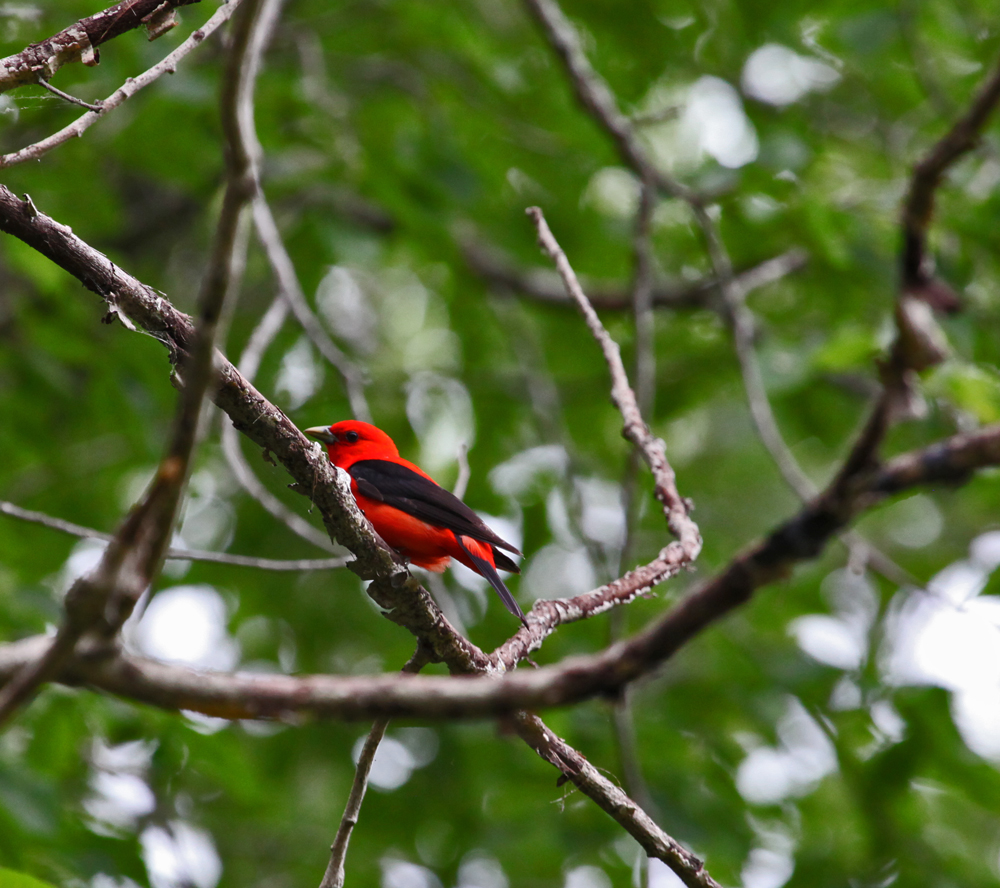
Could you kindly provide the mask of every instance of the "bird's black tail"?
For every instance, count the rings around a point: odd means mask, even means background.
[[[459,544],[468,556],[480,574],[485,577],[497,593],[507,609],[521,620],[524,625],[528,626],[524,613],[499,575],[495,567],[489,561],[476,555],[465,546],[460,536],[456,535]]]

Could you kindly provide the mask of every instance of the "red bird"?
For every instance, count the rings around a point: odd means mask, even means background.
[[[325,444],[332,463],[350,474],[352,492],[360,509],[386,543],[413,564],[435,572],[443,572],[452,557],[482,576],[492,585],[509,611],[526,623],[523,612],[498,574],[496,568],[519,574],[518,565],[500,550],[520,555],[518,550],[495,534],[469,507],[412,463],[400,457],[396,445],[385,432],[368,423],[348,419],[330,426],[305,429],[305,433]]]

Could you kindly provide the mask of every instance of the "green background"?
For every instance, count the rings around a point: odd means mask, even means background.
[[[289,2],[258,83],[257,124],[265,152],[262,181],[309,300],[353,281],[363,305],[346,320],[327,310],[333,337],[365,369],[374,419],[445,485],[456,479],[455,439],[414,417],[455,418],[471,445],[468,503],[521,526],[527,572],[510,584],[522,602],[567,593],[618,575],[620,548],[580,536],[584,481],[612,514],[629,458],[601,357],[576,312],[495,290],[464,261],[461,243],[470,238],[504,251],[519,268],[544,266],[523,208],[537,203],[580,274],[627,285],[632,268],[631,188],[611,142],[576,104],[561,66],[519,4],[502,0],[456,2]],[[880,351],[890,339],[899,237],[898,210],[912,166],[964,109],[999,51],[997,10],[988,2],[570,2],[564,9],[581,30],[590,57],[630,114],[681,105],[699,77],[717,77],[738,89],[747,57],[765,43],[779,43],[837,70],[838,82],[782,108],[741,96],[760,148],[755,161],[731,170],[696,152],[683,118],[644,131],[653,143],[677,150],[676,175],[718,196],[721,233],[738,269],[799,246],[810,254],[805,269],[750,295],[767,388],[784,437],[817,484],[830,478],[865,413]],[[695,849],[721,884],[776,888],[781,881],[753,883],[752,861],[793,863],[789,886],[995,886],[1000,852],[1000,773],[962,740],[947,689],[887,682],[884,641],[907,593],[873,573],[861,660],[841,669],[807,655],[788,628],[797,617],[843,614],[836,590],[847,555],[838,544],[698,638],[631,695],[637,755],[662,828]],[[220,886],[317,886],[352,777],[351,750],[363,724],[214,725],[81,690],[48,687],[0,738],[0,864],[59,885],[150,884],[140,836],[182,821],[211,839],[222,865]],[[154,339],[101,323],[101,302],[41,256],[6,236],[0,245],[0,499],[110,531],[156,466],[176,399],[164,350]],[[370,791],[347,859],[350,885],[441,885],[530,886],[632,884],[638,846],[515,739],[485,722],[391,725],[388,735],[413,748],[436,744],[436,754],[395,791]],[[223,170],[217,105],[224,44],[218,36],[80,138],[29,164],[1,171],[0,180],[186,311],[192,311],[221,194]],[[635,630],[798,507],[752,429],[729,332],[708,308],[655,314],[656,402],[649,424],[663,439],[706,542],[696,570],[629,606],[624,622]],[[891,432],[890,454],[1000,419],[997,226],[1000,164],[995,126],[941,188],[930,240],[940,273],[963,297],[964,311],[943,321],[954,354],[922,381],[928,416]],[[413,652],[409,634],[379,616],[351,572],[281,574],[199,563],[171,568],[156,588],[206,584],[216,589],[244,668],[361,674],[399,668]],[[965,486],[873,512],[859,524],[868,539],[922,582],[965,557],[972,539],[997,525],[1000,477],[986,471]],[[321,556],[238,488],[220,453],[217,416],[196,460],[192,502],[215,517],[181,527],[188,545],[277,558]],[[0,516],[0,637],[15,640],[58,622],[65,564],[78,543],[53,531]],[[340,382],[289,322],[266,355],[256,384],[303,428],[350,416]],[[99,67],[65,66],[52,83],[91,101],[153,64],[212,12],[198,4],[181,10],[182,26],[153,44],[134,31],[102,47]],[[796,750],[794,724],[835,757],[770,803],[741,795],[738,771],[753,749]],[[97,750],[139,741],[136,777],[152,789],[153,809],[117,824],[93,815],[102,770]],[[692,281],[710,273],[703,244],[684,206],[666,200],[658,209],[653,240],[659,278]],[[11,151],[66,125],[81,111],[34,87],[0,96],[0,149]],[[546,722],[600,768],[622,780],[621,754],[607,701],[546,713]],[[0,12],[3,55],[56,32],[97,7],[76,1]],[[235,360],[276,291],[258,242],[251,240],[247,271],[225,350]],[[483,606],[446,573],[475,643],[490,650],[515,628],[495,599]],[[510,494],[490,471],[538,446],[565,447],[571,474],[542,470]],[[605,646],[611,630],[606,616],[561,629],[535,657],[542,664]],[[644,472],[638,484],[644,508],[625,567],[650,560],[668,539]],[[269,488],[302,515],[308,503],[285,489],[288,478],[248,447],[243,451]],[[634,332],[629,312],[604,314],[631,367]],[[292,368],[313,372],[313,384],[297,391],[286,383]],[[914,520],[928,538],[913,546]]]

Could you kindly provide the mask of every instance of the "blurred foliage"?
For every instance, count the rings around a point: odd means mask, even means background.
[[[600,355],[574,311],[496,292],[464,262],[461,243],[474,237],[526,268],[543,265],[523,208],[539,203],[579,273],[629,283],[635,186],[607,138],[576,104],[561,67],[514,0],[289,2],[257,91],[265,186],[304,287],[339,343],[367,370],[373,415],[408,455],[451,484],[460,442],[471,444],[468,503],[521,528],[526,559],[520,599],[577,592],[620,572],[620,494],[628,457]],[[953,578],[971,570],[988,630],[993,599],[1000,476],[988,471],[959,489],[910,494],[864,518],[863,533],[930,591],[848,573],[839,544],[696,640],[631,694],[638,758],[661,825],[704,857],[716,880],[748,888],[995,885],[998,877],[999,745],[1000,667],[983,670],[979,697],[955,679],[893,671],[908,615],[929,595],[971,620]],[[566,0],[592,60],[630,114],[682,111],[642,130],[657,159],[692,186],[716,192],[721,231],[737,268],[800,246],[811,256],[806,269],[751,294],[763,371],[778,422],[795,455],[818,484],[830,478],[864,414],[891,327],[898,244],[898,206],[912,165],[958,116],[998,53],[997,8],[983,0],[888,4]],[[52,686],[0,738],[0,864],[62,886],[316,886],[353,776],[351,750],[366,728],[357,724],[227,725]],[[0,245],[0,498],[107,531],[115,526],[157,461],[175,402],[164,351],[154,339],[101,323],[101,303],[39,255],[7,237]],[[556,785],[554,772],[489,722],[390,726],[402,784],[368,794],[347,860],[351,885],[627,886],[638,871],[638,846],[589,801]],[[2,181],[187,311],[191,310],[220,194],[222,171],[217,102],[223,41],[216,38],[87,133],[36,162],[3,171]],[[650,424],[664,439],[706,541],[697,571],[629,607],[625,622],[636,629],[797,507],[752,429],[727,328],[710,310],[656,313],[657,397]],[[411,653],[411,636],[377,615],[351,572],[293,575],[173,561],[157,588],[192,587],[222,615],[222,638],[208,643],[244,669],[355,673],[398,669]],[[891,453],[1000,418],[999,144],[995,125],[949,175],[938,200],[931,240],[940,273],[963,295],[964,311],[945,323],[953,355],[925,379],[926,417],[892,432]],[[95,550],[50,530],[1,517],[0,522],[0,638],[17,639],[59,621],[58,596]],[[200,455],[181,535],[188,545],[276,558],[319,555],[238,488],[219,449],[217,419]],[[346,418],[349,405],[336,375],[289,323],[267,353],[256,383],[303,427]],[[182,26],[153,44],[134,31],[102,47],[99,67],[64,66],[54,84],[93,101],[152,64],[211,14],[203,3],[182,10]],[[667,200],[657,209],[654,238],[658,277],[683,282],[708,273],[706,252],[685,208]],[[68,123],[80,110],[36,88],[0,96],[0,150],[14,150]],[[623,773],[608,703],[594,702],[545,716],[553,728],[603,770]],[[98,10],[91,1],[0,8],[0,54],[10,54]],[[693,95],[725,95],[753,158],[728,168],[700,148]],[[450,572],[443,577],[474,641],[489,649],[515,628],[498,603]],[[227,340],[236,359],[275,291],[259,246],[252,241],[246,277]],[[777,86],[806,83],[793,101],[764,101],[746,70],[751,54],[770,43],[795,51]],[[605,617],[562,629],[537,656],[541,663],[604,646],[610,630]],[[643,473],[643,509],[623,567],[650,559],[667,539]],[[281,472],[245,448],[251,464],[277,496],[306,513]],[[631,361],[634,337],[627,312],[605,317]],[[197,644],[195,626],[174,622],[181,643]]]

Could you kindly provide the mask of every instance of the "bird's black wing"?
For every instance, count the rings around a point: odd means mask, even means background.
[[[447,490],[407,467],[387,460],[372,459],[355,462],[348,470],[355,482],[359,493],[368,498],[382,502],[433,525],[447,528],[459,536],[464,535],[519,555],[519,550],[499,537],[468,506]],[[500,556],[505,563],[496,565],[508,571],[507,564],[517,567],[510,559]]]

